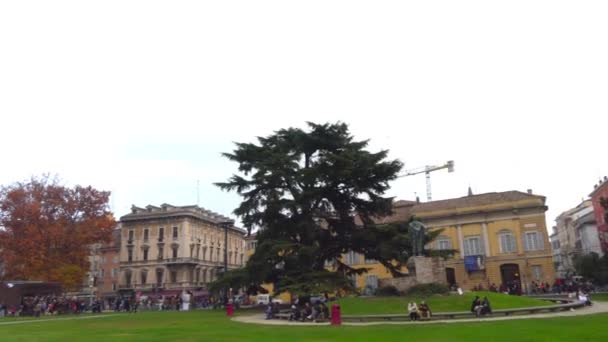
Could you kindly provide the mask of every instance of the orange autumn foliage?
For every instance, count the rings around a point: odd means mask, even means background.
[[[89,267],[88,257],[90,244],[110,241],[112,230],[117,225],[108,206],[109,192],[99,191],[91,187],[76,186],[71,188],[58,184],[57,180],[51,179],[47,176],[32,178],[29,182],[17,183],[1,188],[0,193],[0,260],[3,270],[0,277],[6,280],[31,280],[54,281],[62,283],[66,289],[74,289],[84,278]]]

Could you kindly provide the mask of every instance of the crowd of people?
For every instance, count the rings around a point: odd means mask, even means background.
[[[73,297],[55,296],[30,297],[23,297],[19,305],[7,305],[0,303],[0,317],[32,316],[39,317],[49,315],[78,314],[89,311],[94,313],[101,312],[102,308],[101,302],[97,300],[90,303],[87,299],[81,299]]]

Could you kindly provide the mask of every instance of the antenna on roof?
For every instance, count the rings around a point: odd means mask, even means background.
[[[200,190],[199,192],[200,186],[200,182],[197,178],[197,185],[196,189],[197,197],[197,206],[200,206]]]

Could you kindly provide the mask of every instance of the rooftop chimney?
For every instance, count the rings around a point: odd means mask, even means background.
[[[471,187],[469,185],[468,190],[468,196],[472,196],[473,194]]]
[[[528,189],[527,192],[528,194],[532,194],[532,192],[533,194],[532,189]]]
[[[416,196],[416,203],[420,204],[418,203],[420,203],[420,199],[419,196]]]

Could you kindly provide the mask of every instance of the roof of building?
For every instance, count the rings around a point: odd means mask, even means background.
[[[379,219],[377,223],[384,223],[408,220],[412,215],[424,215],[437,212],[447,215],[460,212],[467,209],[484,207],[485,206],[495,206],[499,204],[503,204],[507,207],[512,208],[518,208],[517,202],[533,200],[544,206],[546,197],[518,191],[507,191],[505,192],[495,192],[472,195],[457,198],[419,203],[415,201],[409,201],[399,200],[394,203],[393,215]]]
[[[242,233],[247,233],[244,229],[234,226],[234,221],[230,218],[206,209],[198,206],[199,205],[176,206],[165,203],[159,207],[151,205],[147,205],[144,209],[133,205],[130,213],[121,217],[119,221],[123,222],[145,220],[165,218],[171,217],[188,216],[202,220],[216,225],[225,224],[231,224],[231,229]]]
[[[591,192],[589,196],[592,197],[598,192],[605,188],[607,185],[608,187],[608,177],[605,176],[603,179],[600,179],[599,183],[594,186],[594,190]]]

